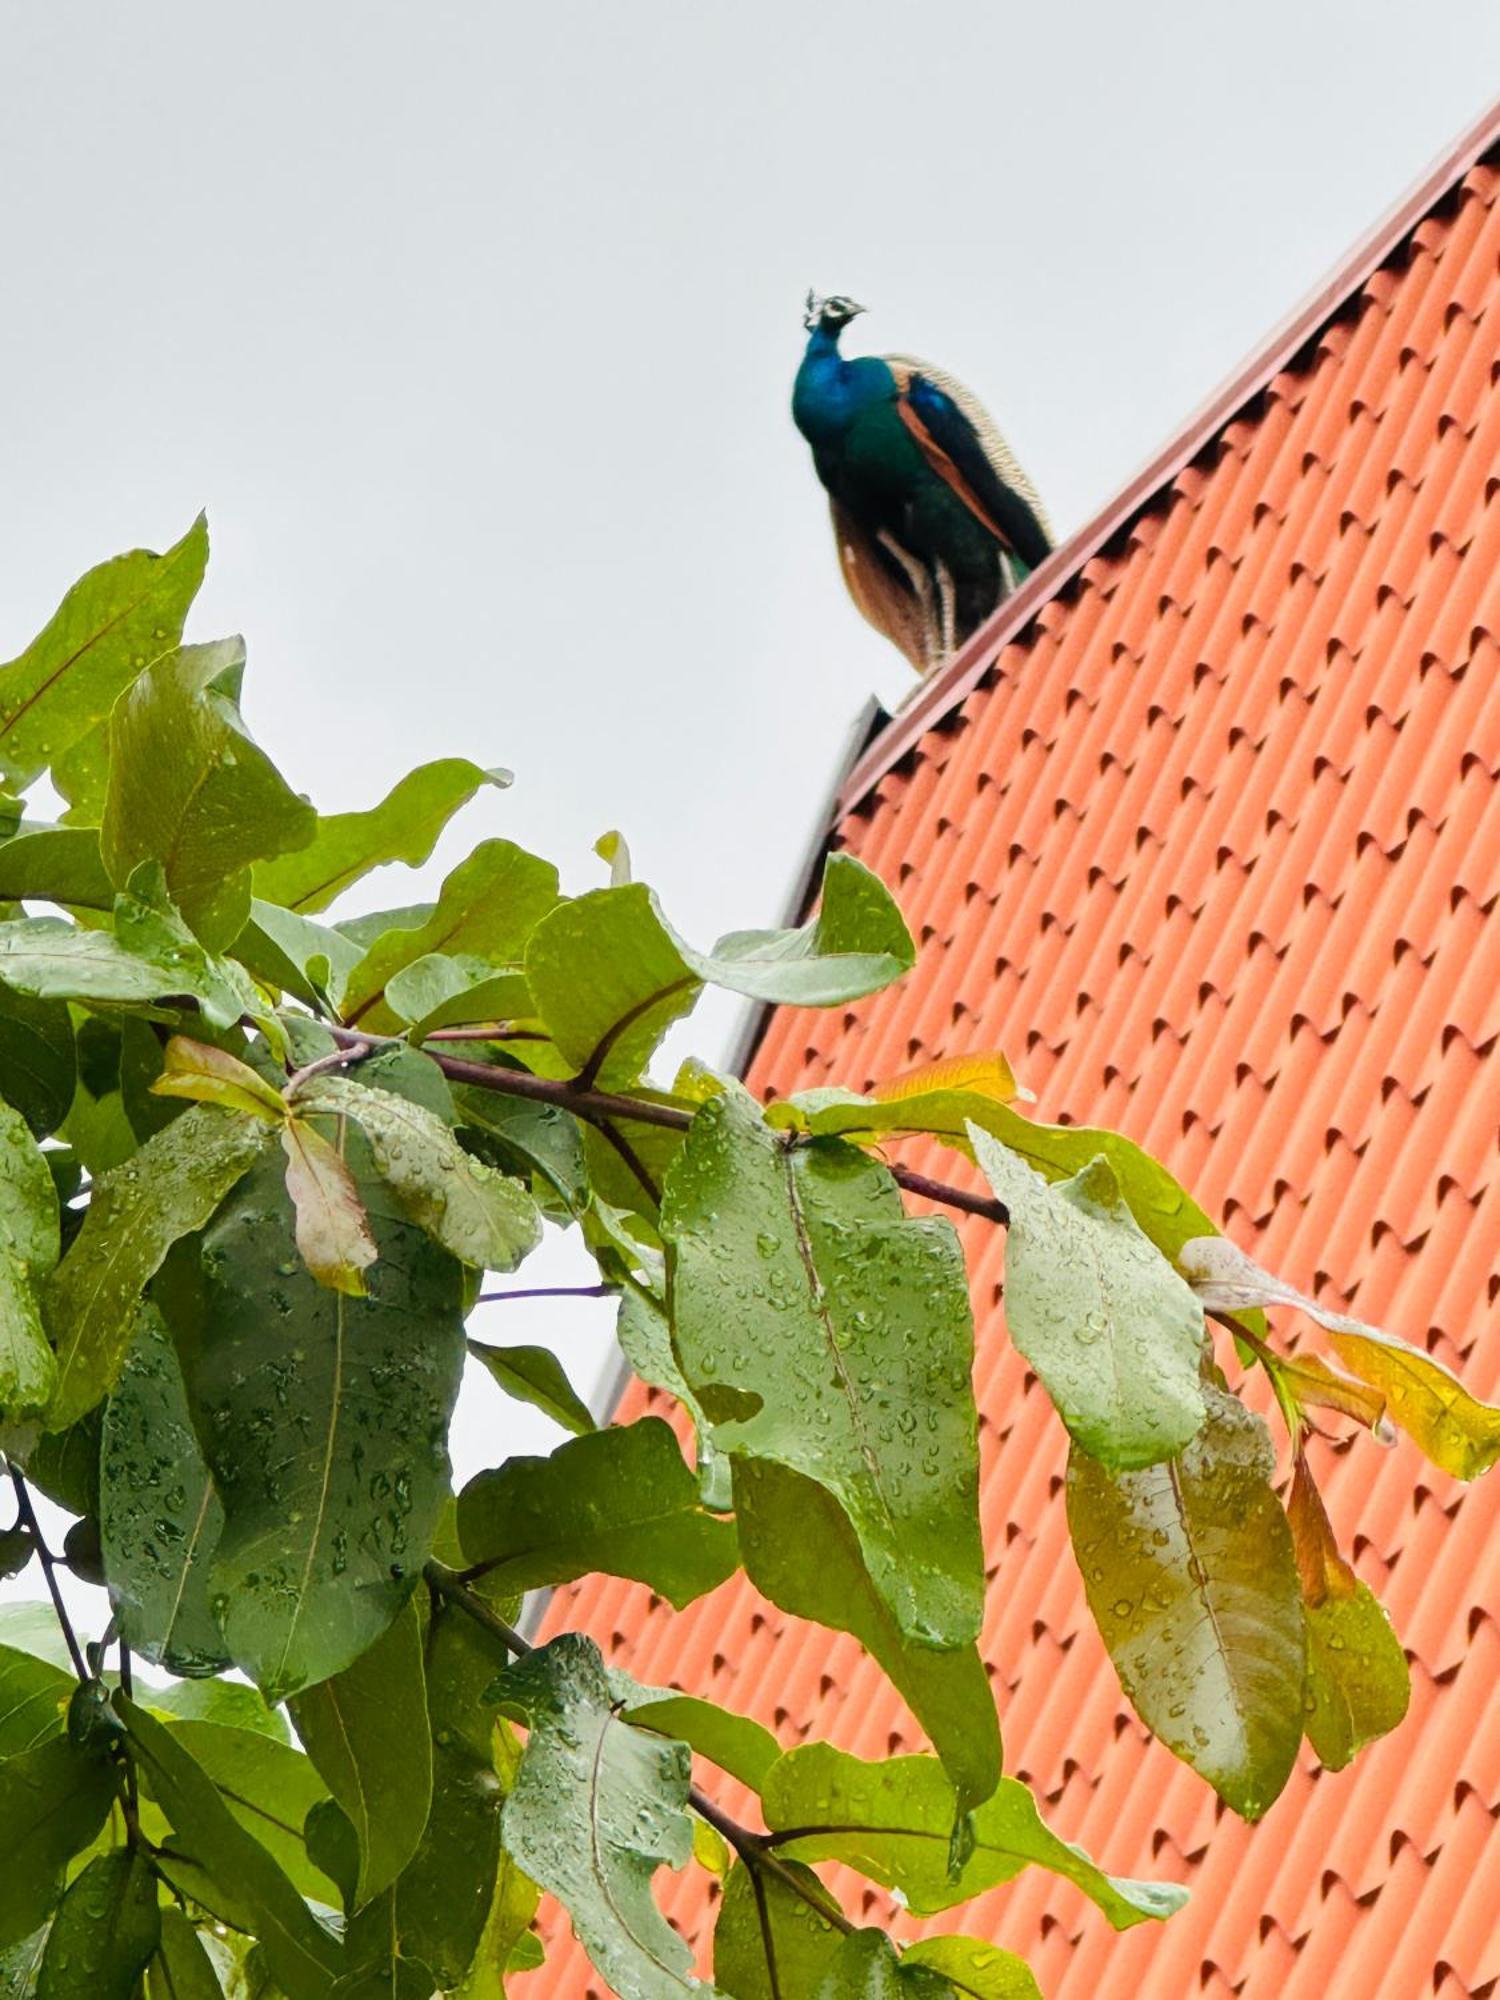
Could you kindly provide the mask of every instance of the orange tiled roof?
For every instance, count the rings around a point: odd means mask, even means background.
[[[1500,687],[1500,155],[1445,183],[1292,356],[1083,562],[1060,561],[1037,602],[977,639],[942,704],[870,754],[835,836],[894,887],[922,944],[917,971],[898,988],[845,1013],[772,1016],[749,1072],[761,1092],[837,1081],[855,1087],[938,1055],[1004,1045],[1039,1095],[1039,1115],[1114,1124],[1158,1153],[1261,1261],[1428,1346],[1484,1397],[1500,1395],[1500,1170]],[[1306,1753],[1265,1824],[1243,1826],[1129,1712],[1082,1599],[1060,1499],[1066,1437],[1005,1336],[996,1304],[1004,1237],[980,1223],[966,1232],[979,1333],[985,1537],[993,1569],[984,1644],[1004,1721],[1007,1765],[1037,1787],[1057,1828],[1120,1873],[1177,1875],[1195,1892],[1185,1913],[1117,1938],[1072,1889],[1038,1871],[929,1927],[979,1933],[1026,1952],[1051,2000],[1090,2000],[1104,1992],[1274,2000],[1396,2000],[1500,1993],[1500,1486],[1465,1487],[1426,1466],[1412,1446],[1315,1445],[1315,1461],[1341,1541],[1390,1611],[1412,1659],[1413,1709],[1397,1733],[1333,1776]],[[767,1720],[788,1744],[806,1727],[868,1757],[921,1743],[898,1699],[854,1644],[782,1615],[738,1581],[679,1616],[627,1583],[596,1579],[558,1594],[548,1624],[585,1627],[644,1681],[673,1681]],[[519,1990],[565,1997],[603,1992],[558,1925],[551,1966]],[[702,1879],[658,1878],[669,1913],[691,1934],[706,1930]],[[849,1908],[885,1920],[887,1898],[844,1879]]]

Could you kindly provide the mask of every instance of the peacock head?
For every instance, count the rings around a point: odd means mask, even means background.
[[[810,331],[820,328],[836,334],[856,316],[864,312],[866,308],[845,295],[831,295],[823,299],[809,289],[804,316],[804,327]]]

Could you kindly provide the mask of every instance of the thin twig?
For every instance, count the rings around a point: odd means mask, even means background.
[[[74,1670],[81,1683],[90,1679],[83,1653],[62,1597],[55,1571],[55,1561],[45,1542],[35,1511],[28,1486],[19,1468],[12,1465],[10,1472],[16,1498],[19,1518],[29,1531],[42,1566],[47,1586]]]
[[[283,1091],[284,1098],[290,1100],[309,1079],[328,1071],[357,1063],[372,1052],[373,1044],[368,1038],[356,1036],[347,1042],[341,1041],[340,1046],[300,1068],[290,1075]]]
[[[536,1287],[481,1293],[476,1300],[476,1304],[549,1297],[604,1297],[617,1295],[621,1288],[616,1283],[601,1283],[592,1285]]]

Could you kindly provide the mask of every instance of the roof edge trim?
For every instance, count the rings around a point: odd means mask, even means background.
[[[1036,617],[1110,540],[1126,529],[1176,477],[1331,321],[1431,212],[1500,140],[1499,98],[1356,245],[1327,278],[1270,335],[1123,489],[1043,563],[933,679],[922,685],[848,772],[834,805],[834,823],[857,807],[894,765],[970,693],[999,652]]]

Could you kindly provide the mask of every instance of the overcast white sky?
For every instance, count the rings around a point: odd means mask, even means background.
[[[132,545],[166,546],[206,504],[215,552],[192,631],[248,636],[247,717],[292,779],[327,809],[367,804],[413,762],[456,751],[516,769],[515,790],[475,804],[439,858],[500,832],[554,856],[574,889],[601,879],[592,839],[619,826],[680,927],[695,939],[778,916],[848,724],[869,692],[902,697],[910,674],[844,599],[821,495],[786,409],[806,288],[850,291],[873,308],[855,334],[950,366],[991,406],[1065,536],[1103,502],[1500,88],[1500,9],[1493,0],[1175,0],[931,1],[641,0],[204,5],[202,0],[13,0],[0,18],[0,393],[4,396],[0,657],[18,650],[85,566]],[[495,1337],[555,1337],[587,1379],[607,1340],[607,1311],[582,1304],[543,1317],[492,1307]],[[544,1439],[487,1387],[468,1408],[457,1455],[466,1468],[503,1436]],[[698,1046],[717,1055],[734,1015],[705,1009]],[[410,884],[386,878],[373,893],[400,902]]]

